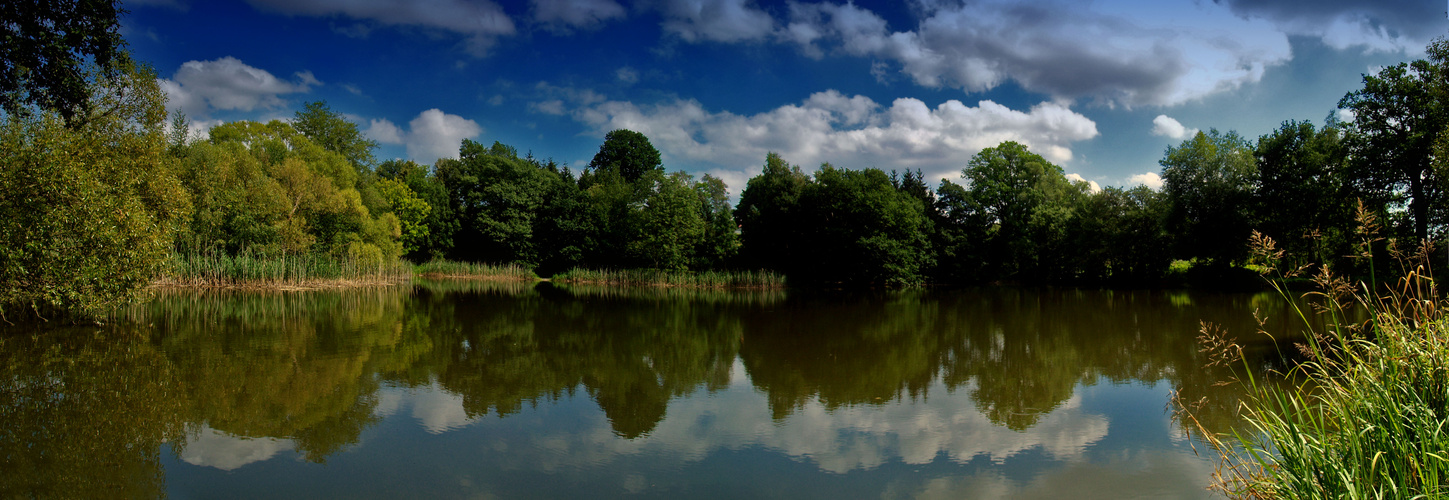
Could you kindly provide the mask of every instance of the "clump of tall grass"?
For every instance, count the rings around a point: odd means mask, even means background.
[[[1234,498],[1439,498],[1449,495],[1449,352],[1449,317],[1428,265],[1429,248],[1427,243],[1414,252],[1399,252],[1391,240],[1385,247],[1403,267],[1394,285],[1381,288],[1374,282],[1372,264],[1373,250],[1379,241],[1375,218],[1360,208],[1360,257],[1370,259],[1370,280],[1353,285],[1324,266],[1310,274],[1321,291],[1313,292],[1322,313],[1336,319],[1295,346],[1301,360],[1280,374],[1290,381],[1286,388],[1270,385],[1247,369],[1240,346],[1209,326],[1203,327],[1203,347],[1217,363],[1241,363],[1240,380],[1248,393],[1239,408],[1249,431],[1221,435],[1207,430],[1192,415],[1194,405],[1176,399],[1178,417],[1203,436],[1222,458],[1214,486]],[[1281,255],[1270,238],[1254,235],[1254,251],[1269,272]],[[1354,324],[1345,313],[1355,307],[1367,310],[1371,320]],[[1276,289],[1287,298],[1281,279],[1269,279]],[[1289,300],[1306,325],[1308,313]],[[1278,277],[1307,271],[1301,267]]]
[[[316,287],[389,284],[409,281],[412,276],[411,266],[403,260],[383,261],[370,261],[311,254],[264,256],[243,253],[235,256],[220,253],[216,254],[174,254],[170,263],[153,285],[210,288],[287,287]]]
[[[593,270],[576,268],[554,276],[552,280],[556,282],[634,286],[713,288],[783,288],[785,284],[784,276],[765,270],[751,271],[701,271],[697,272],[650,269],[607,270]]]
[[[500,265],[442,260],[434,260],[414,266],[414,272],[418,275],[426,277],[502,279],[528,281],[538,279],[532,270],[525,266],[513,263]]]

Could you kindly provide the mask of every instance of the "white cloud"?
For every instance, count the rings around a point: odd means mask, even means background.
[[[1163,180],[1156,172],[1147,172],[1145,173],[1133,175],[1128,178],[1128,186],[1143,185],[1154,190],[1160,190],[1163,185]]]
[[[1058,103],[1041,103],[1026,111],[1013,110],[991,101],[981,101],[974,108],[952,99],[932,108],[915,98],[900,98],[886,108],[864,96],[848,97],[834,90],[814,94],[806,101],[753,115],[737,115],[728,111],[710,112],[695,100],[676,100],[646,106],[618,100],[584,104],[568,101],[571,116],[601,136],[609,130],[624,128],[644,133],[670,162],[684,162],[728,180],[741,178],[723,171],[749,173],[758,170],[767,152],[777,152],[791,162],[811,168],[825,161],[847,168],[920,169],[933,179],[956,176],[973,154],[1006,141],[1018,141],[1057,164],[1072,160],[1071,143],[1096,137],[1096,123]],[[742,185],[730,183],[737,190]]]
[[[628,85],[631,85],[638,82],[640,77],[637,71],[629,67],[621,67],[616,72],[616,78],[621,82]]]
[[[483,130],[475,121],[466,119],[456,115],[447,114],[438,109],[434,108],[422,112],[409,123],[409,132],[407,136],[406,149],[411,159],[424,163],[430,164],[441,158],[458,158],[461,141],[466,138],[473,138],[482,134]]]
[[[1084,177],[1076,173],[1065,174],[1066,179],[1076,182],[1084,182],[1088,184],[1089,192],[1094,193],[1101,191],[1101,187],[1097,182],[1085,179]]]
[[[390,121],[385,119],[371,119],[368,128],[364,130],[364,135],[380,143],[387,144],[404,144],[404,133],[400,128]]]
[[[325,17],[337,15],[395,26],[413,26],[443,30],[467,36],[467,50],[477,56],[483,56],[500,36],[514,35],[516,31],[513,21],[497,4],[489,0],[428,0],[424,1],[402,0],[373,0],[363,1],[341,0],[248,0],[256,7],[286,14]]]
[[[422,164],[431,164],[440,158],[458,158],[460,145],[463,139],[475,138],[483,133],[483,129],[476,122],[457,115],[448,114],[434,108],[422,112],[410,122],[407,131],[386,119],[372,119],[364,133],[367,137],[385,144],[400,144],[405,146],[409,158]]]
[[[1165,115],[1158,115],[1153,120],[1153,128],[1151,132],[1152,135],[1167,137],[1173,139],[1180,140],[1195,136],[1199,130],[1195,128],[1190,129],[1185,127],[1177,120]]]
[[[168,99],[168,108],[185,112],[190,117],[209,117],[213,110],[252,111],[256,109],[274,109],[286,105],[282,95],[308,92],[314,86],[323,84],[309,71],[294,72],[294,81],[289,82],[278,78],[267,71],[250,66],[235,58],[229,56],[211,61],[191,61],[184,63],[171,78],[157,80]]]
[[[670,0],[658,6],[664,18],[662,26],[665,32],[673,34],[688,42],[706,41],[723,42],[762,41],[773,35],[776,29],[775,20],[767,13],[753,6],[751,0]]]
[[[1408,54],[1420,54],[1431,39],[1443,33],[1443,4],[1418,0],[1383,0],[1372,2],[1349,0],[1324,0],[1316,2],[1304,2],[1296,0],[1226,0],[1226,4],[1236,13],[1245,17],[1251,16],[1269,19],[1279,28],[1290,34],[1320,38],[1326,45],[1340,50],[1358,48],[1372,52],[1400,52]]]
[[[919,23],[912,30],[894,31],[880,15],[850,3],[791,4],[789,22],[775,38],[799,46],[807,56],[818,57],[827,52],[893,62],[905,76],[922,86],[959,88],[968,92],[986,91],[1013,80],[1028,91],[1048,94],[1059,100],[1089,99],[1111,105],[1175,105],[1258,81],[1267,68],[1292,59],[1287,36],[1264,19],[1240,17],[1216,2],[1166,2],[1148,3],[985,0],[981,2],[918,4]]]
[[[573,28],[592,28],[611,19],[626,17],[625,8],[612,0],[531,0],[535,20],[553,31],[566,32]]]
[[[213,429],[204,423],[200,430],[188,437],[179,458],[185,462],[194,465],[211,467],[226,471],[231,471],[251,463],[268,460],[279,452],[294,449],[292,440],[267,437],[256,438],[236,436]]]
[[[556,99],[549,100],[530,104],[530,108],[538,112],[551,115],[561,115],[565,114],[564,104],[562,100]]]
[[[507,449],[517,452],[509,460],[543,470],[566,469],[583,465],[596,466],[642,454],[685,462],[698,462],[721,450],[756,448],[771,450],[836,474],[876,468],[888,463],[929,464],[940,458],[963,464],[982,456],[997,463],[1023,453],[1040,453],[1062,462],[1081,463],[1087,449],[1108,435],[1109,419],[1084,408],[1076,395],[1041,416],[1029,432],[1020,432],[994,423],[981,413],[972,397],[973,383],[950,390],[937,380],[929,389],[931,405],[924,407],[906,399],[871,405],[830,406],[812,398],[781,419],[773,419],[768,400],[751,384],[742,362],[737,359],[732,367],[729,388],[707,396],[671,400],[666,417],[648,434],[634,439],[619,439],[601,414],[584,425],[510,436]],[[493,425],[500,420],[480,420],[474,425]]]

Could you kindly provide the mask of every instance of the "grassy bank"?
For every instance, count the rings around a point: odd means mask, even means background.
[[[498,265],[440,260],[433,260],[428,262],[414,266],[413,271],[416,275],[431,278],[497,279],[503,280],[530,281],[538,279],[532,270],[524,266],[516,264],[508,264]]]
[[[153,287],[203,288],[312,288],[381,285],[408,282],[413,278],[488,280],[531,282],[539,279],[530,268],[516,264],[489,264],[436,260],[414,265],[402,260],[386,263],[363,264],[355,261],[315,255],[287,255],[274,257],[179,254],[173,256],[162,275],[151,283]],[[723,288],[782,289],[785,285],[784,276],[766,271],[711,271],[697,272],[644,269],[628,270],[595,270],[576,269],[553,276],[552,281],[564,283],[640,287]]]
[[[159,287],[223,288],[313,288],[382,285],[408,282],[413,276],[412,266],[404,261],[366,263],[357,261],[310,254],[261,257],[247,254],[235,256],[224,255],[177,254],[152,286]]]
[[[1321,267],[1313,276],[1322,312],[1339,321],[1310,333],[1306,341],[1295,346],[1300,361],[1279,375],[1292,382],[1286,389],[1266,382],[1243,363],[1239,379],[1249,394],[1240,407],[1250,431],[1219,436],[1197,424],[1196,428],[1221,456],[1216,487],[1235,498],[1441,498],[1449,494],[1449,356],[1449,303],[1440,295],[1429,272],[1427,251],[1400,256],[1404,275],[1390,287],[1378,287],[1372,280],[1354,285]],[[1240,363],[1242,348],[1205,328],[1204,347],[1219,362]],[[1369,311],[1371,319],[1360,324],[1344,320],[1350,307]],[[1180,417],[1193,426],[1192,405],[1179,401]],[[1259,241],[1258,252],[1270,260],[1275,252],[1271,241]],[[1275,280],[1281,294],[1289,293]],[[1298,310],[1305,320],[1311,312]]]
[[[551,281],[566,283],[631,286],[716,288],[782,288],[786,285],[784,277],[769,271],[706,271],[698,272],[657,270],[652,269],[614,270],[596,270],[574,269],[554,276]]]

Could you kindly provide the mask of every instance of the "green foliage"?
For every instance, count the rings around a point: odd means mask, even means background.
[[[1073,278],[1070,270],[1061,267],[1076,250],[1066,248],[1065,226],[1073,217],[1074,206],[1085,191],[1085,186],[1073,184],[1066,179],[1061,168],[1030,151],[1023,145],[1009,141],[992,148],[984,149],[970,160],[962,174],[969,183],[967,195],[972,199],[971,206],[978,210],[975,222],[986,224],[983,254],[987,261],[997,263],[996,278],[1039,280]]]
[[[781,271],[794,267],[797,261],[806,257],[794,247],[796,231],[800,228],[795,220],[801,194],[811,179],[797,166],[791,165],[777,154],[772,152],[768,154],[761,174],[750,179],[741,194],[739,206],[735,209],[734,216],[740,227],[741,259],[745,268],[764,268]]]
[[[1348,153],[1342,127],[1331,124],[1317,131],[1309,122],[1287,121],[1274,131],[1259,138],[1255,152],[1258,167],[1253,195],[1257,230],[1280,243],[1292,267],[1312,262],[1333,262],[1336,267],[1349,265],[1342,256],[1350,254],[1349,241],[1354,198],[1348,172]]]
[[[694,189],[692,177],[684,172],[677,172],[662,176],[656,173],[644,176],[641,181],[653,184],[646,202],[634,215],[635,221],[631,224],[636,232],[628,245],[630,256],[650,268],[679,270],[686,269],[695,258],[695,251],[703,240],[706,229],[705,222],[701,216],[703,208],[699,194]]]
[[[455,203],[453,209],[461,223],[461,231],[455,235],[454,257],[462,260],[499,263],[514,262],[532,266],[540,261],[541,254],[535,239],[535,225],[552,184],[564,181],[558,174],[531,161],[518,157],[514,149],[497,142],[488,150],[475,141],[463,140],[459,160],[440,162],[437,175],[443,182]]]
[[[1215,130],[1201,132],[1177,146],[1168,148],[1162,160],[1164,188],[1169,207],[1167,229],[1177,237],[1177,255],[1186,258],[1203,258],[1210,266],[1225,267],[1246,258],[1248,237],[1253,228],[1252,219],[1253,181],[1257,174],[1256,161],[1250,144],[1234,132],[1223,134]]]
[[[373,214],[356,187],[361,176],[343,156],[320,147],[287,123],[276,121],[264,124],[253,122],[232,122],[212,128],[210,142],[189,144],[179,152],[182,158],[181,179],[196,200],[190,230],[178,238],[177,248],[184,253],[224,251],[233,254],[244,252],[272,255],[316,252],[339,258],[361,258],[380,264],[402,255],[400,219],[391,213]]]
[[[1363,87],[1344,96],[1337,105],[1354,113],[1347,140],[1352,156],[1349,179],[1362,197],[1376,210],[1407,204],[1408,227],[1416,240],[1427,240],[1431,223],[1442,223],[1445,205],[1443,181],[1432,166],[1432,149],[1437,137],[1449,124],[1449,50],[1449,42],[1439,37],[1427,48],[1429,59],[1385,67],[1376,74],[1363,76]]]
[[[663,171],[660,153],[654,148],[645,135],[631,130],[619,129],[607,133],[599,151],[591,160],[588,167],[595,175],[606,174],[618,175],[626,182],[633,183],[650,171]]]
[[[150,73],[126,73],[117,79],[99,81],[90,100],[92,112],[78,126],[70,127],[55,113],[46,112],[28,116],[10,115],[0,127],[0,306],[23,304],[30,307],[58,308],[86,316],[95,316],[135,296],[165,265],[174,232],[184,225],[190,208],[189,196],[176,180],[174,162],[165,157],[166,143],[161,126],[165,116],[162,93]]]
[[[883,171],[876,169],[855,171],[838,169],[826,164],[816,172],[812,183],[806,185],[800,198],[803,215],[800,244],[814,260],[793,270],[792,279],[798,276],[804,281],[908,285],[921,283],[924,278],[923,271],[931,266],[932,257],[925,230],[926,220],[921,202],[909,194],[899,191]]]
[[[376,174],[379,179],[392,179],[404,181],[409,189],[423,202],[430,206],[424,221],[427,230],[421,240],[415,242],[417,247],[407,252],[407,256],[415,262],[440,258],[453,250],[453,235],[458,231],[460,222],[455,215],[447,186],[429,168],[408,160],[388,160],[379,165]]]
[[[430,229],[426,223],[432,207],[426,202],[416,196],[405,182],[395,179],[382,179],[376,182],[376,189],[399,220],[402,235],[401,240],[403,251],[410,254],[417,252],[423,248]]]
[[[733,263],[740,247],[738,226],[733,216],[726,185],[722,179],[706,174],[693,186],[700,201],[700,217],[704,225],[704,233],[694,250],[693,261],[690,267],[694,269],[722,269]]]
[[[337,153],[347,160],[361,174],[370,172],[375,161],[372,151],[377,147],[376,141],[365,138],[356,124],[347,120],[339,113],[328,107],[324,100],[304,104],[304,110],[296,112],[292,125],[297,130],[323,149]]]
[[[119,16],[124,12],[115,0],[8,0],[0,5],[0,41],[0,106],[7,114],[27,117],[33,113],[28,106],[55,112],[70,125],[78,125],[92,116],[93,84],[100,80],[120,80],[130,71],[131,63],[120,34]]]

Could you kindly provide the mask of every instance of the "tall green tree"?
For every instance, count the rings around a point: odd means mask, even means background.
[[[1034,280],[1069,278],[1060,267],[1069,249],[1065,248],[1065,224],[1072,215],[1073,206],[1086,187],[1074,184],[1065,178],[1062,169],[1016,142],[1008,141],[995,147],[982,150],[970,160],[963,173],[969,184],[969,195],[980,211],[979,216],[988,226],[984,255],[988,262],[997,263],[998,277]]]
[[[705,227],[704,235],[694,253],[695,261],[692,267],[699,269],[722,269],[732,264],[740,246],[738,226],[733,216],[726,184],[719,178],[706,174],[693,186],[700,201],[700,215]]]
[[[429,232],[427,219],[431,212],[431,206],[412,191],[405,182],[395,179],[381,179],[376,184],[376,189],[400,221],[401,241],[405,253],[414,253],[422,249]]]
[[[386,160],[378,166],[376,173],[379,179],[394,179],[402,181],[420,200],[428,204],[429,209],[424,221],[427,228],[426,232],[415,248],[407,252],[408,258],[419,262],[445,256],[453,249],[453,234],[458,230],[459,222],[454,214],[451,197],[444,182],[434,173],[434,169],[409,160]]]
[[[1252,229],[1253,182],[1257,171],[1253,150],[1247,141],[1231,131],[1225,134],[1214,129],[1207,132],[1202,132],[1174,147],[1168,147],[1160,163],[1163,167],[1164,192],[1170,208],[1167,223],[1168,230],[1177,236],[1177,255],[1184,258],[1198,258],[1210,265],[1221,267],[1227,266],[1246,257],[1248,239]]]
[[[1347,141],[1353,157],[1351,178],[1360,195],[1377,206],[1407,205],[1412,234],[1418,241],[1429,238],[1429,226],[1436,213],[1443,211],[1444,195],[1441,181],[1432,166],[1433,144],[1449,122],[1445,107],[1449,100],[1449,42],[1439,37],[1427,48],[1429,59],[1385,67],[1375,75],[1363,75],[1363,87],[1347,94],[1338,103],[1339,108],[1352,111],[1354,115]]]
[[[440,164],[439,172],[453,198],[461,226],[455,238],[454,256],[465,260],[501,263],[517,262],[530,266],[538,264],[541,254],[535,238],[535,229],[545,198],[553,183],[562,181],[558,175],[518,156],[515,149],[497,142],[487,149],[477,142],[464,139],[458,160]]]
[[[767,153],[761,174],[749,179],[734,212],[734,217],[740,227],[740,256],[743,266],[750,268],[763,268],[782,272],[795,265],[796,260],[807,257],[797,247],[796,235],[802,226],[799,210],[799,198],[810,179],[798,166],[792,165],[776,153]]]
[[[813,181],[802,190],[799,206],[803,215],[796,230],[796,247],[805,249],[794,268],[786,271],[789,279],[802,282],[903,285],[920,284],[924,279],[924,272],[933,265],[927,231],[927,221],[920,200],[898,189],[887,174],[879,169],[845,170],[825,164],[815,173]]]
[[[168,260],[174,231],[185,225],[191,199],[176,178],[173,163],[167,156],[162,125],[165,119],[164,98],[152,73],[128,72],[115,79],[102,79],[91,91],[89,114],[72,128],[58,112],[6,116],[0,128],[0,306],[20,304],[35,308],[56,308],[88,315],[98,314],[131,298],[156,276]]]
[[[92,85],[98,79],[118,81],[131,67],[129,56],[124,50],[125,43],[119,32],[119,15],[124,12],[115,0],[8,0],[0,6],[0,61],[0,107],[8,114],[29,114],[26,106],[55,111],[68,123],[89,118],[92,107]]]
[[[629,260],[643,266],[658,269],[685,270],[696,257],[695,253],[704,239],[707,227],[702,216],[702,200],[695,190],[692,177],[683,171],[665,175],[652,172],[639,180],[652,182],[650,193],[645,202],[632,216],[635,220],[629,225],[634,232],[629,243]]]
[[[595,173],[612,172],[622,177],[624,181],[632,183],[636,181],[649,171],[663,171],[660,153],[652,145],[644,134],[626,129],[617,129],[606,134],[605,139],[599,150],[589,163],[588,168]]]
[[[1254,196],[1257,229],[1276,240],[1294,263],[1324,262],[1348,253],[1346,245],[1353,230],[1354,197],[1348,184],[1348,153],[1341,126],[1332,123],[1320,129],[1305,121],[1284,121],[1278,129],[1259,138],[1254,152],[1257,162]]]
[[[303,110],[296,112],[292,125],[298,131],[326,150],[340,154],[361,174],[371,172],[375,163],[373,152],[378,145],[376,141],[366,138],[359,129],[357,125],[330,108],[324,100],[306,103]]]

